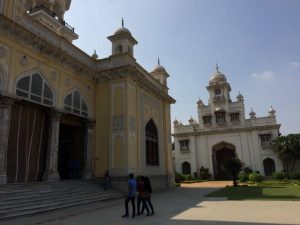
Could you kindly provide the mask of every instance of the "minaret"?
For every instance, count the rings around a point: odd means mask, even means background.
[[[169,75],[163,66],[161,66],[159,57],[157,63],[157,65],[152,72],[150,72],[153,77],[158,80],[159,80],[159,81],[162,85],[167,86],[167,79],[169,76]]]
[[[138,43],[135,39],[131,34],[131,33],[128,29],[124,27],[124,21],[122,17],[122,27],[117,30],[116,31],[114,34],[108,37],[107,37],[112,43],[112,55],[116,55],[124,53],[128,53],[134,56],[134,52],[133,49],[134,45],[138,44]]]

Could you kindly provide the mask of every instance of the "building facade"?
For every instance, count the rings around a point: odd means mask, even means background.
[[[282,166],[281,162],[272,150],[271,141],[279,135],[280,124],[277,124],[275,110],[271,107],[268,112],[268,116],[258,118],[252,109],[248,120],[245,116],[244,99],[240,92],[236,98],[236,101],[232,101],[230,95],[231,87],[227,80],[225,75],[221,73],[217,67],[215,73],[211,76],[207,90],[209,94],[208,104],[206,106],[200,99],[197,103],[198,109],[198,122],[191,117],[188,125],[184,125],[176,120],[174,122],[174,140],[175,148],[174,153],[175,168],[176,172],[188,174],[199,173],[201,167],[208,168],[215,179],[225,179],[229,178],[230,174],[224,170],[224,165],[229,158],[237,157],[243,162],[245,166],[249,167],[254,171],[258,171],[262,174],[269,176],[275,171],[282,171]]]
[[[70,8],[71,0],[0,0],[0,184],[11,183],[45,181],[57,181],[71,178],[69,169],[73,166],[79,167],[80,177],[84,179],[101,178],[106,170],[110,171],[113,186],[118,189],[125,189],[128,173],[147,175],[151,178],[155,189],[164,189],[173,184],[173,171],[171,151],[171,136],[170,105],[176,101],[168,95],[167,79],[169,75],[159,63],[152,72],[148,72],[134,59],[134,46],[138,43],[127,28],[123,26],[108,38],[112,44],[112,53],[108,58],[98,59],[96,51],[91,57],[71,43],[78,38],[73,28],[64,21],[64,13]]]

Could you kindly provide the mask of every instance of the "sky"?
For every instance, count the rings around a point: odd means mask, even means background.
[[[156,66],[158,57],[170,75],[168,80],[169,94],[176,100],[176,104],[172,105],[171,110],[172,121],[176,118],[186,125],[191,116],[198,119],[196,102],[201,98],[206,105],[208,100],[208,93],[206,89],[209,79],[214,72],[217,61],[220,71],[225,74],[232,88],[231,97],[234,102],[239,91],[244,97],[246,119],[252,107],[258,117],[267,116],[271,104],[276,111],[277,120],[281,125],[280,132],[284,135],[291,133],[300,133],[300,0],[294,0],[130,0],[73,0],[70,9],[65,15],[66,22],[73,26],[80,38],[73,43],[91,56],[95,49],[100,58],[108,57],[111,53],[111,44],[107,37],[113,34],[121,25],[121,19],[124,18],[125,25],[139,43],[134,50],[134,56],[139,64],[149,72]]]

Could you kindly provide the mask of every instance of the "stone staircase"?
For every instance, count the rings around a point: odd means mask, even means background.
[[[62,181],[54,183],[40,182],[42,183],[32,183],[14,184],[0,185],[0,221],[10,219],[17,217],[35,214],[63,208],[101,201],[105,201],[123,197],[119,192],[112,190],[103,190],[103,187],[98,183],[91,181],[73,180],[75,181]]]

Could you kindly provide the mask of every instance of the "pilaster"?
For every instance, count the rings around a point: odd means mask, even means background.
[[[85,124],[85,139],[84,158],[84,168],[82,174],[82,178],[87,180],[92,178],[92,155],[94,151],[94,131],[95,121],[91,120],[88,120]]]
[[[4,96],[0,94],[0,184],[3,184],[7,183],[7,150],[8,146],[9,130],[10,126],[11,110],[11,106],[14,102],[16,100],[12,98],[7,96]]]
[[[48,138],[47,156],[47,160],[46,169],[44,175],[43,180],[50,182],[59,180],[59,175],[57,169],[58,158],[59,140],[59,131],[60,125],[61,113],[56,111],[52,111],[50,117],[50,126]]]

